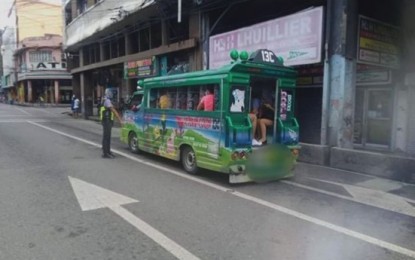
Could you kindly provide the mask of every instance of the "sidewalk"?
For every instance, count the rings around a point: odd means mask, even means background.
[[[26,102],[20,103],[14,102],[15,103],[9,105],[13,105],[21,106],[38,107],[66,107],[70,108],[71,105],[69,104],[61,104],[45,103],[41,105],[40,103],[30,103]]]

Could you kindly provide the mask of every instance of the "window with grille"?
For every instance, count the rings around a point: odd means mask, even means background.
[[[33,52],[29,52],[29,58],[30,62],[45,62],[52,61],[52,51],[31,51]]]

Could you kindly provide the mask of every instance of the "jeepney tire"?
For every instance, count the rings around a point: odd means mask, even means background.
[[[132,132],[131,132],[128,137],[128,145],[131,152],[135,153],[139,153],[139,149],[138,140],[136,133]]]
[[[198,171],[196,156],[196,155],[193,149],[189,146],[184,146],[181,150],[181,159],[182,165],[185,171],[192,174],[196,174]]]

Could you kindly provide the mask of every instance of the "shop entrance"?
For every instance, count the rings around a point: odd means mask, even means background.
[[[392,116],[393,94],[392,90],[383,88],[357,88],[356,91],[355,118],[354,143],[359,146],[376,149],[388,149],[390,146],[391,134]]]

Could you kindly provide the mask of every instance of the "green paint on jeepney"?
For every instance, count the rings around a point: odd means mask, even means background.
[[[247,174],[252,181],[262,181],[275,180],[291,176],[297,157],[290,151],[298,148],[298,125],[292,113],[286,113],[290,122],[278,119],[279,127],[285,131],[280,133],[277,142],[286,142],[284,138],[291,138],[289,144],[278,146],[270,145],[266,148],[252,149],[250,138],[251,126],[247,112],[230,112],[231,103],[232,87],[236,86],[247,94],[249,94],[250,77],[258,76],[278,79],[280,86],[291,91],[295,88],[296,73],[293,69],[281,66],[271,66],[239,61],[215,70],[207,70],[167,76],[150,78],[140,81],[140,86],[144,89],[136,93],[144,94],[143,102],[140,111],[136,112],[127,110],[124,114],[124,124],[121,133],[121,142],[128,143],[129,133],[137,133],[139,149],[151,153],[174,160],[180,160],[180,153],[182,146],[189,146],[195,151],[198,167],[228,174]],[[221,106],[218,110],[213,112],[150,108],[150,93],[153,89],[189,87],[196,85],[205,85],[207,84],[216,84],[220,85]],[[245,107],[249,106],[249,100],[245,99]]]

